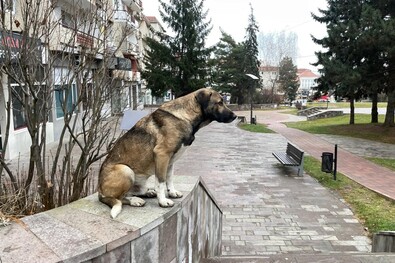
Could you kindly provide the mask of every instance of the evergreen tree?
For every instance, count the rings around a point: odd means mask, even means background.
[[[360,22],[360,28],[363,29],[359,38],[358,39],[358,49],[362,51],[364,56],[361,60],[360,70],[362,79],[362,83],[366,88],[366,95],[372,99],[371,119],[371,123],[378,123],[378,94],[384,92],[385,83],[387,82],[387,78],[384,65],[386,64],[385,57],[380,49],[379,44],[377,40],[381,38],[382,30],[380,29],[382,21],[382,17],[381,13],[378,9],[367,3],[363,5]]]
[[[216,65],[213,76],[213,86],[220,91],[225,92],[229,92],[231,95],[231,102],[241,105],[249,102],[249,98],[255,98],[254,94],[259,86],[260,88],[260,82],[249,77],[245,74],[251,74],[259,78],[259,69],[258,50],[257,37],[258,27],[253,12],[253,8],[251,7],[245,39],[242,43],[238,43],[228,34],[222,31],[222,36],[219,43],[217,44],[215,53],[215,63]]]
[[[145,65],[145,70],[142,74],[143,79],[147,80],[147,86],[152,90],[152,95],[156,97],[162,97],[165,92],[172,89],[175,85],[175,79],[168,76],[174,76],[176,71],[176,60],[174,56],[172,56],[172,52],[168,45],[163,44],[166,40],[166,38],[162,38],[161,41],[158,41],[153,38],[147,38],[146,41],[147,45],[150,47],[147,51],[147,57]]]
[[[250,5],[250,9],[251,11],[249,17],[249,21],[248,26],[246,30],[246,34],[244,43],[245,53],[244,62],[243,60],[244,68],[244,74],[251,74],[259,78],[260,78],[259,71],[259,66],[260,66],[258,58],[259,52],[258,48],[257,35],[259,31],[258,25],[257,25],[251,4]],[[246,80],[247,88],[249,91],[252,100],[257,90],[261,85],[260,80],[255,80],[247,76],[246,75]],[[244,93],[242,89],[240,93]]]
[[[336,90],[336,95],[349,98],[350,102],[350,124],[354,124],[355,120],[354,107],[354,100],[359,98],[362,92],[361,87],[361,75],[357,68],[360,66],[362,55],[361,51],[358,47],[358,41],[356,41],[360,35],[359,20],[362,8],[362,0],[328,0],[328,10],[320,10],[321,16],[313,15],[313,18],[318,22],[326,24],[328,36],[321,39],[313,38],[314,42],[321,45],[325,50],[316,53],[319,61],[313,65],[322,65],[323,67],[320,71],[321,75],[321,79],[320,83],[326,83],[331,82]]]
[[[328,10],[320,10],[321,16],[312,15],[316,21],[326,24],[328,36],[321,39],[312,38],[316,43],[322,45],[327,51],[317,52],[318,62],[314,65],[322,65],[321,76],[321,83],[327,83],[331,82],[336,89],[337,95],[350,98],[350,124],[354,124],[354,100],[364,96],[369,96],[373,99],[372,108],[372,115],[371,122],[378,122],[377,101],[377,93],[384,92],[388,95],[387,111],[384,126],[394,126],[395,93],[395,48],[393,44],[395,40],[395,2],[390,0],[328,0]]]
[[[235,103],[242,104],[245,100],[245,92],[240,92],[245,86],[245,78],[243,64],[241,63],[246,55],[244,45],[235,41],[229,34],[222,32],[222,36],[219,43],[216,46],[215,52],[214,67],[213,73],[212,86],[219,91],[226,92],[231,94],[231,103]]]
[[[297,73],[297,68],[293,63],[292,59],[290,57],[286,57],[280,62],[279,71],[279,83],[280,87],[285,94],[286,98],[292,103],[293,100],[295,100],[297,91],[299,86],[299,83]]]
[[[162,19],[169,29],[174,35],[165,39],[161,42],[155,41],[147,41],[148,46],[151,51],[148,53],[147,62],[149,66],[144,75],[147,80],[147,87],[151,89],[156,96],[166,88],[171,88],[177,97],[206,86],[208,75],[207,68],[207,62],[212,49],[205,47],[205,41],[207,36],[211,30],[210,21],[206,22],[207,11],[203,11],[203,0],[175,0],[165,1],[159,0],[161,7],[160,14]],[[155,64],[157,68],[154,68]]]
[[[393,127],[395,124],[394,120],[395,114],[394,115],[395,107],[395,45],[394,47],[395,39],[395,1],[391,0],[367,0],[370,5],[381,13],[381,23],[375,23],[375,27],[373,29],[376,33],[379,39],[376,39],[378,48],[381,52],[381,57],[386,61],[381,68],[384,72],[385,80],[384,89],[388,97],[388,100],[384,125]]]

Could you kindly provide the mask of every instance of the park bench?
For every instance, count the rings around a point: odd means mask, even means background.
[[[303,164],[304,152],[302,151],[292,144],[288,142],[286,152],[274,152],[272,153],[273,155],[282,165],[287,166],[297,166],[298,170],[298,176],[303,176]]]
[[[239,122],[244,123],[246,123],[246,117],[244,116],[237,116],[237,120],[238,118]]]

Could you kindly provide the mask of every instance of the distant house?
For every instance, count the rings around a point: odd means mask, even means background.
[[[260,66],[259,69],[260,78],[262,82],[262,88],[265,89],[270,90],[274,90],[275,93],[277,93],[278,84],[279,68],[280,67],[274,66]]]
[[[309,69],[305,69],[301,68],[303,69],[298,69],[297,75],[298,75],[300,86],[299,85],[298,93],[301,99],[305,99],[313,94],[313,88],[316,84],[316,80],[320,77]]]
[[[279,78],[279,66],[270,66],[266,65],[259,67],[259,72],[262,85],[262,92],[266,94],[270,94],[272,96],[283,96],[284,92],[279,88],[279,84],[278,80]],[[297,92],[297,99],[306,100],[309,96],[313,95],[313,87],[316,86],[316,81],[319,77],[319,75],[313,72],[309,69],[302,68],[297,70],[297,74],[300,85]]]

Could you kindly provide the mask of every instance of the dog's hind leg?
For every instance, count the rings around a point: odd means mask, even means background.
[[[148,175],[140,174],[136,174],[135,177],[134,183],[130,192],[132,195],[140,197],[146,197],[150,198],[158,196],[156,194],[156,193],[155,189],[148,188],[146,184],[149,176]]]
[[[143,199],[139,197],[134,196],[132,197],[127,197],[123,198],[122,203],[125,204],[136,207],[140,207],[145,205],[145,200],[143,200]]]
[[[132,185],[134,178],[134,173],[129,167],[125,165],[118,164],[116,165],[109,165],[105,167],[101,171],[101,178],[99,181],[99,200],[104,203],[111,207],[111,217],[114,218],[121,212],[122,208],[122,201],[128,191]]]
[[[99,200],[104,203],[111,207],[111,216],[113,219],[118,216],[122,209],[122,204],[123,202],[115,198],[111,197],[107,197],[103,196],[99,193]]]

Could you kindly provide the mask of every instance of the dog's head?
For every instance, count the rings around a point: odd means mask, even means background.
[[[202,111],[206,118],[212,121],[216,121],[224,123],[229,123],[238,117],[226,106],[222,97],[219,93],[210,89],[204,88],[196,91],[195,96],[196,100],[201,107]]]

